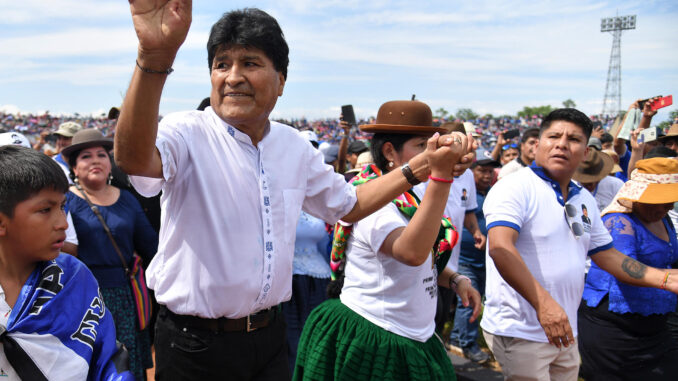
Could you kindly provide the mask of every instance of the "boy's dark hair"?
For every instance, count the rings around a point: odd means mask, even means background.
[[[372,138],[370,149],[371,154],[375,164],[381,171],[385,172],[388,168],[389,160],[383,155],[382,150],[383,145],[387,142],[391,143],[396,151],[400,151],[406,141],[416,136],[417,135],[403,134],[375,133]]]
[[[552,123],[556,121],[565,121],[570,122],[582,128],[587,140],[590,138],[593,128],[593,124],[589,117],[577,109],[571,108],[560,108],[549,113],[543,120],[540,127],[540,134],[551,126]]]
[[[667,147],[663,146],[657,146],[651,150],[645,155],[643,159],[658,158],[669,158],[678,156],[677,152]]]
[[[30,198],[44,189],[48,189],[63,193],[67,192],[69,185],[62,169],[53,159],[40,152],[28,148],[10,145],[0,147],[0,212],[12,218],[16,205]]]
[[[520,143],[523,144],[529,139],[534,137],[538,139],[539,137],[540,130],[537,128],[530,128],[526,130],[522,134],[521,138]]]
[[[207,43],[208,57],[208,64],[211,73],[213,61],[217,51],[220,47],[229,48],[236,45],[261,49],[273,63],[276,70],[281,73],[286,80],[289,61],[289,49],[279,24],[272,16],[257,8],[246,8],[225,13],[213,26]]]
[[[600,138],[601,142],[601,144],[610,143],[614,141],[614,137],[610,134],[608,132],[604,132]]]

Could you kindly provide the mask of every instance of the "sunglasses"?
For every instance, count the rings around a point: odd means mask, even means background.
[[[519,146],[515,143],[510,143],[512,144],[506,144],[502,146],[502,151],[508,150],[508,149],[512,148],[517,149],[518,147]]]
[[[577,240],[584,234],[584,229],[582,223],[573,220],[577,215],[577,211],[576,207],[570,204],[565,204],[565,212],[566,220],[570,229],[574,235]]]

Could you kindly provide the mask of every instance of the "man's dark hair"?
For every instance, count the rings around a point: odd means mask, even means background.
[[[11,218],[17,205],[45,189],[66,193],[69,185],[62,169],[53,159],[40,152],[24,147],[10,145],[0,147],[0,195],[0,212]]]
[[[586,137],[587,142],[590,137],[593,129],[593,124],[589,117],[577,109],[571,108],[560,108],[549,113],[543,120],[540,127],[540,134],[549,128],[554,121],[565,121],[573,123],[582,129]]]
[[[375,164],[381,171],[385,172],[388,168],[389,160],[382,154],[382,148],[385,143],[390,142],[396,151],[400,152],[405,142],[417,135],[403,134],[377,133],[373,135],[371,143],[370,150],[372,156]]]
[[[614,137],[610,134],[608,132],[604,132],[600,138],[601,142],[601,144],[611,143],[614,141]]]
[[[528,140],[531,138],[537,138],[538,140],[540,131],[538,128],[530,128],[526,130],[522,134],[521,138],[520,143],[523,144]]]
[[[648,152],[643,158],[644,159],[657,158],[669,158],[678,156],[677,152],[667,147],[663,146],[657,146]]]
[[[247,8],[226,13],[213,25],[207,44],[208,58],[208,64],[211,73],[213,60],[219,47],[228,48],[235,46],[251,47],[262,50],[271,61],[278,72],[282,73],[284,78],[287,79],[287,70],[289,62],[289,49],[279,24],[272,16],[257,8]]]

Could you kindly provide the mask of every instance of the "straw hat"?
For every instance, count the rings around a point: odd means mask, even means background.
[[[582,183],[591,183],[599,181],[610,174],[610,172],[614,165],[614,160],[608,155],[595,149],[590,149],[586,158],[578,167],[572,178]]]
[[[614,164],[610,172],[610,174],[612,174],[623,171],[621,167],[620,167],[618,163],[619,161],[619,157],[615,150],[608,149],[607,150],[603,150],[602,152],[607,154],[608,155],[613,159],[614,163]]]
[[[347,173],[357,173],[361,171],[366,165],[372,164],[375,162],[374,161],[370,152],[371,151],[367,151],[360,154],[357,159],[356,166],[356,167],[346,172]]]
[[[627,213],[632,210],[617,202],[623,200],[651,204],[659,204],[672,203],[678,201],[678,160],[669,158],[654,158],[637,161],[636,168],[631,174],[630,180],[624,184],[608,207],[604,209],[602,216],[608,213],[617,212]]]
[[[73,136],[72,144],[61,151],[62,155],[68,157],[72,152],[96,146],[102,146],[108,150],[112,149],[113,145],[112,139],[104,137],[102,133],[96,129],[93,128],[89,129],[85,129],[78,132]]]
[[[668,138],[677,137],[678,135],[678,123],[671,125],[666,135],[657,138],[661,141]]]
[[[447,131],[442,128],[433,126],[432,112],[428,105],[422,102],[416,101],[390,101],[383,104],[380,108],[377,115],[376,124],[360,125],[359,127],[363,132],[378,133],[392,133],[403,134],[428,135],[437,132],[443,134]]]

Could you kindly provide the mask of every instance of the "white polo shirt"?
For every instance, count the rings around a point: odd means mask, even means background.
[[[461,236],[463,230],[465,214],[472,212],[478,207],[477,203],[476,188],[473,173],[469,168],[461,175],[455,178],[451,186],[445,209],[444,214],[449,217]],[[460,253],[461,237],[455,246],[454,246],[449,260],[446,267],[447,267],[457,272]],[[421,200],[428,185],[428,181],[414,187],[414,190]]]
[[[488,231],[497,226],[508,226],[518,231],[519,235],[515,245],[531,274],[565,311],[575,336],[577,335],[577,310],[581,300],[584,286],[585,260],[587,256],[612,247],[612,239],[602,222],[595,200],[590,193],[571,181],[567,203],[574,205],[578,213],[572,220],[582,224],[585,233],[577,239],[571,231],[565,216],[565,204],[558,184],[549,179],[540,167],[530,166],[506,177],[492,187],[484,203],[483,210],[485,214]],[[502,278],[489,255],[489,248],[486,252],[487,275],[486,286],[486,300],[481,327],[492,334],[520,338],[537,342],[549,342],[539,322],[534,308]],[[588,218],[583,218],[583,205],[587,208]]]
[[[340,296],[342,303],[372,323],[388,331],[423,343],[432,336],[435,328],[435,315],[437,303],[437,270],[432,265],[431,254],[422,265],[414,267],[402,263],[390,256],[379,251],[386,237],[395,229],[406,226],[409,221],[391,202],[371,215],[354,224],[352,233],[347,245],[347,249],[344,284]]]
[[[257,147],[253,146],[249,137],[220,119],[210,107],[203,112],[195,111],[170,114],[160,122],[156,144],[162,159],[163,179],[131,176],[131,182],[142,195],[149,197],[161,192],[161,227],[158,252],[150,264],[146,274],[149,287],[155,290],[157,300],[175,313],[210,318],[239,318],[287,300],[291,297],[292,265],[297,221],[302,210],[331,224],[350,212],[356,201],[355,189],[324,163],[322,154],[290,127],[274,122]]]

